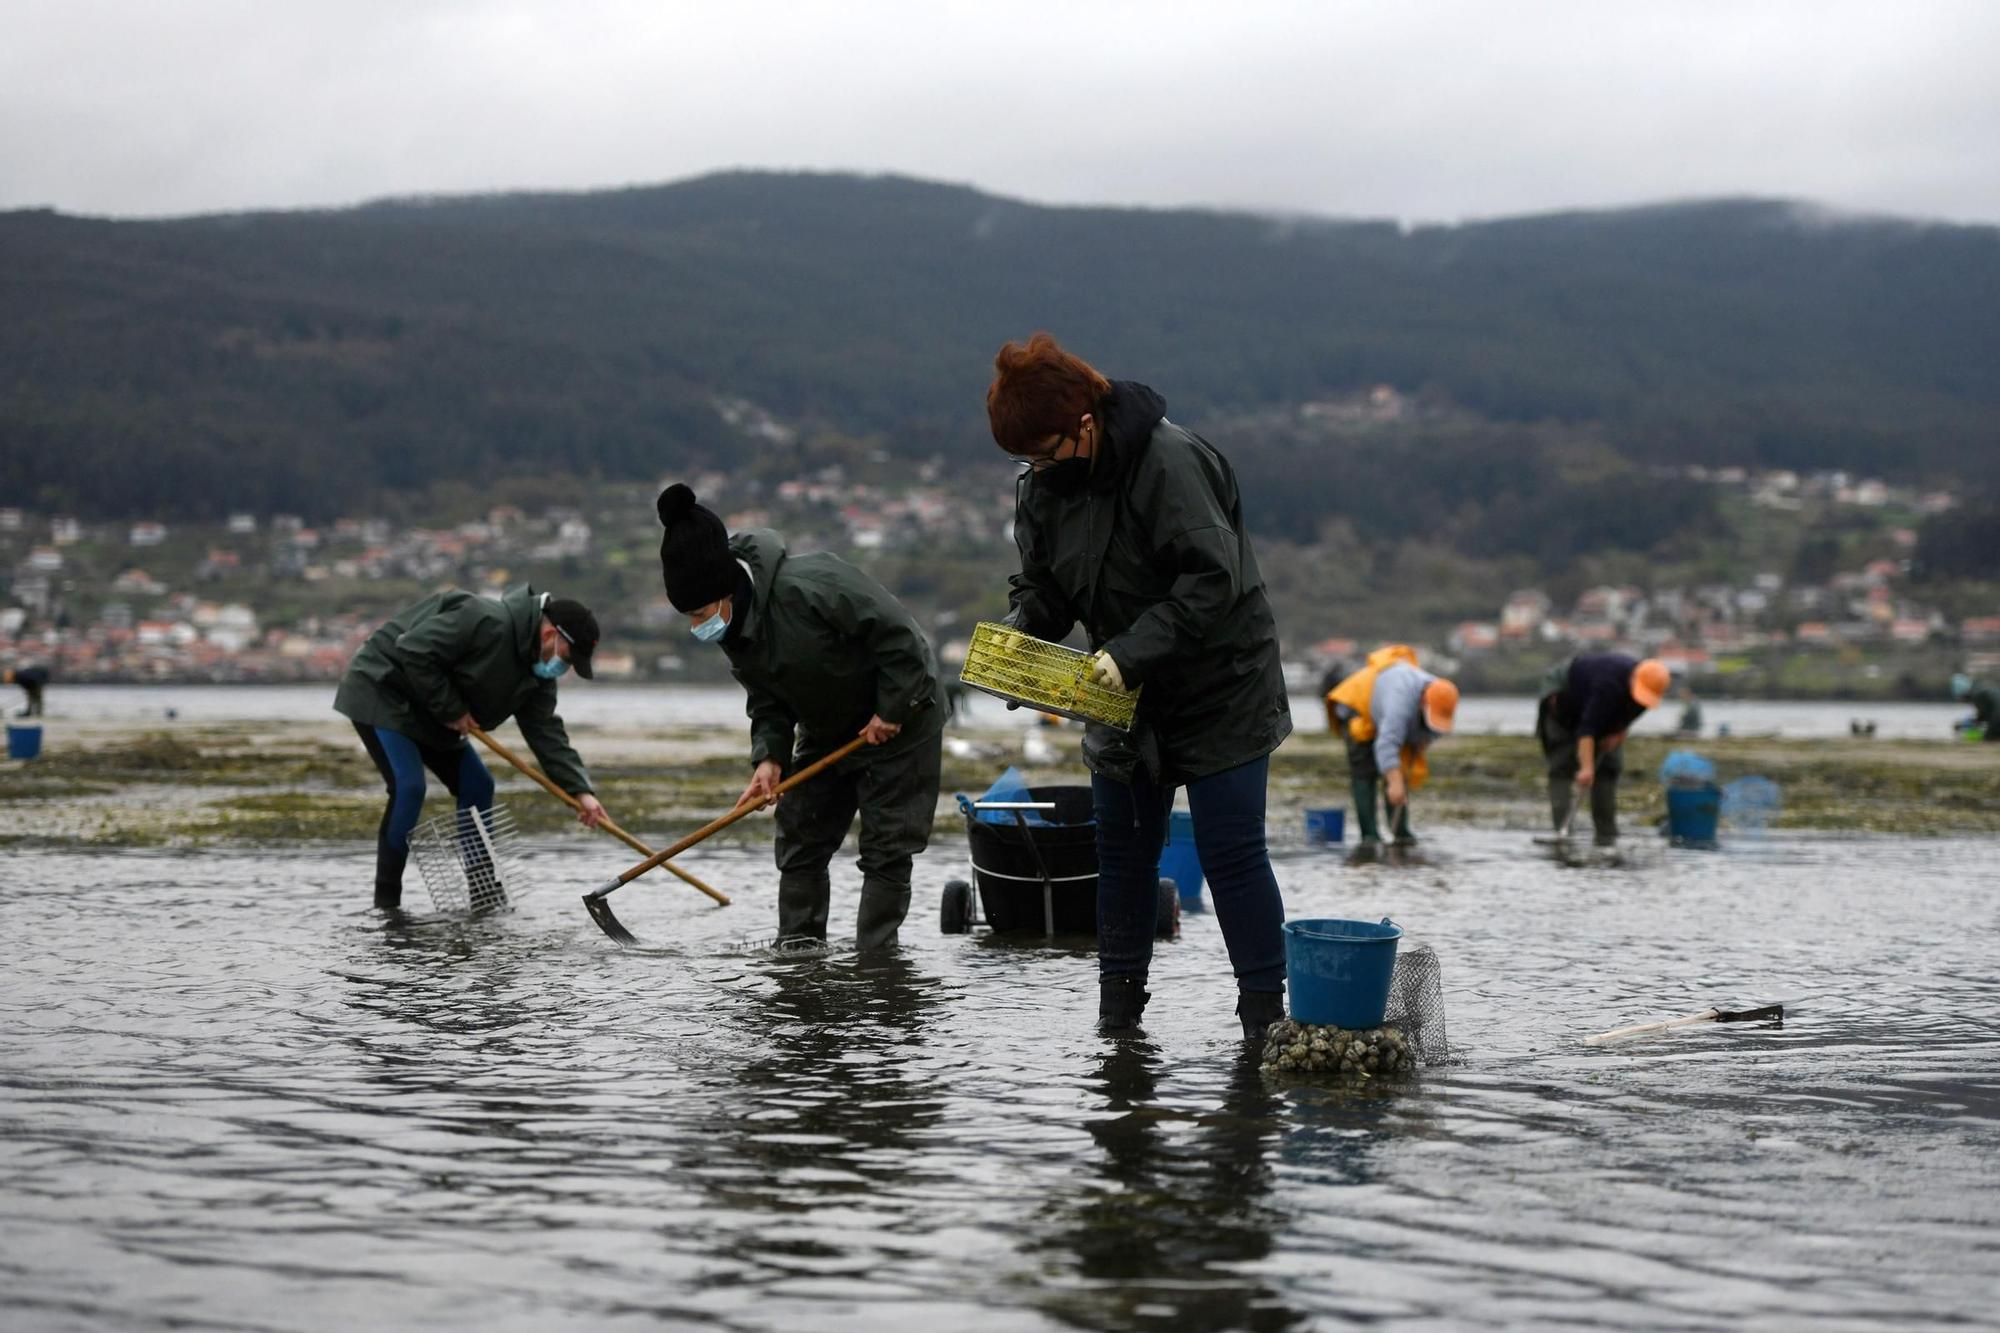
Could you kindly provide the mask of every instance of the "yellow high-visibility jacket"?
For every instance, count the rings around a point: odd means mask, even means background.
[[[1341,681],[1326,697],[1330,720],[1336,717],[1335,707],[1347,710],[1346,733],[1349,738],[1360,745],[1370,742],[1376,737],[1377,727],[1372,715],[1372,699],[1377,676],[1390,666],[1401,663],[1414,667],[1419,665],[1415,649],[1405,644],[1388,644],[1371,652],[1364,667]],[[1422,785],[1428,775],[1427,757],[1416,747],[1404,744],[1399,755],[1407,786],[1413,790]]]

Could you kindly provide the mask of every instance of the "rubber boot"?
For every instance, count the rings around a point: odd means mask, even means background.
[[[1571,810],[1576,797],[1572,780],[1561,777],[1550,777],[1547,784],[1553,829],[1560,835],[1571,814]]]
[[[1394,808],[1391,822],[1394,846],[1406,848],[1416,845],[1417,839],[1409,825],[1409,804],[1406,798],[1403,805]]]
[[[1267,1028],[1284,1017],[1284,998],[1282,992],[1253,991],[1240,989],[1236,1012],[1241,1022],[1245,1040],[1262,1041]]]
[[[1376,781],[1371,779],[1353,779],[1350,784],[1351,798],[1363,844],[1380,843],[1380,832],[1377,811],[1378,798]]]
[[[1100,978],[1100,1006],[1097,1029],[1104,1033],[1127,1031],[1137,1028],[1149,996],[1142,976],[1119,976]]]
[[[896,946],[898,930],[907,913],[911,897],[910,887],[885,880],[864,879],[857,918],[856,945],[859,951],[866,952]]]
[[[1611,847],[1616,845],[1618,839],[1616,778],[1600,775],[1590,788],[1590,808],[1596,847]]]
[[[379,909],[391,911],[400,910],[403,890],[403,877],[409,854],[407,847],[395,848],[378,845],[378,853],[374,892],[374,905]]]
[[[780,944],[801,940],[824,943],[830,893],[830,877],[823,871],[816,873],[785,872],[780,874],[778,902],[779,911],[778,940]]]

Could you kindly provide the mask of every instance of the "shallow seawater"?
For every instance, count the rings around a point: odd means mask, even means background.
[[[727,910],[666,879],[630,885],[614,901],[647,948],[623,951],[597,932],[576,898],[624,861],[576,838],[531,850],[536,887],[512,914],[479,923],[386,923],[366,907],[369,856],[8,853],[0,861],[0,919],[13,954],[0,981],[0,1312],[9,1328],[606,1328],[713,1325],[735,1329],[1541,1327],[1914,1329],[1990,1320],[1999,1272],[2000,908],[1990,842],[1774,836],[1708,853],[1645,845],[1624,868],[1570,869],[1536,857],[1526,835],[1434,829],[1423,866],[1354,868],[1310,852],[1279,862],[1291,915],[1392,916],[1441,955],[1454,1064],[1367,1094],[1264,1080],[1234,1034],[1233,989],[1212,916],[1158,949],[1145,1037],[1115,1042],[1093,1035],[1095,977],[1088,950],[937,933],[938,889],[963,869],[962,843],[926,856],[899,959],[774,958],[735,947],[774,923],[769,861],[743,851],[691,858],[690,866],[738,898]],[[1586,1033],[1717,1005],[1739,1008],[1791,1002],[1785,1025],[1700,1026],[1608,1049],[1579,1046]],[[836,878],[835,932],[852,929],[852,872]]]

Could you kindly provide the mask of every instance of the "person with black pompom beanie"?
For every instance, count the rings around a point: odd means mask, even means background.
[[[663,581],[670,604],[688,617],[694,638],[721,647],[748,696],[753,774],[737,805],[768,799],[785,776],[823,757],[860,733],[870,744],[776,802],[779,941],[825,940],[830,895],[829,865],[858,813],[861,820],[859,864],[863,878],[856,928],[857,947],[865,951],[894,945],[910,901],[912,862],[927,846],[938,801],[944,713],[938,668],[925,635],[904,607],[868,575],[830,554],[790,555],[780,534],[760,527],[729,534],[721,518],[700,504],[691,488],[676,482],[658,496]]]

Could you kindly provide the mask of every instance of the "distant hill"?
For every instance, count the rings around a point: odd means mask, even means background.
[[[1044,208],[907,178],[732,173],[652,189],[385,202],[351,210],[116,222],[29,211],[0,215],[0,499],[91,514],[213,515],[232,508],[338,513],[441,480],[554,475],[651,479],[696,463],[730,464],[758,447],[718,415],[718,399],[746,399],[804,428],[876,436],[910,455],[984,447],[983,390],[999,342],[1047,326],[1110,373],[1151,381],[1184,421],[1299,403],[1383,383],[1503,423],[1601,423],[1602,439],[1635,463],[1662,459],[1856,469],[1898,477],[1983,477],[2000,434],[2000,230],[1825,215],[1791,203],[1727,201],[1428,228],[1209,212]]]

